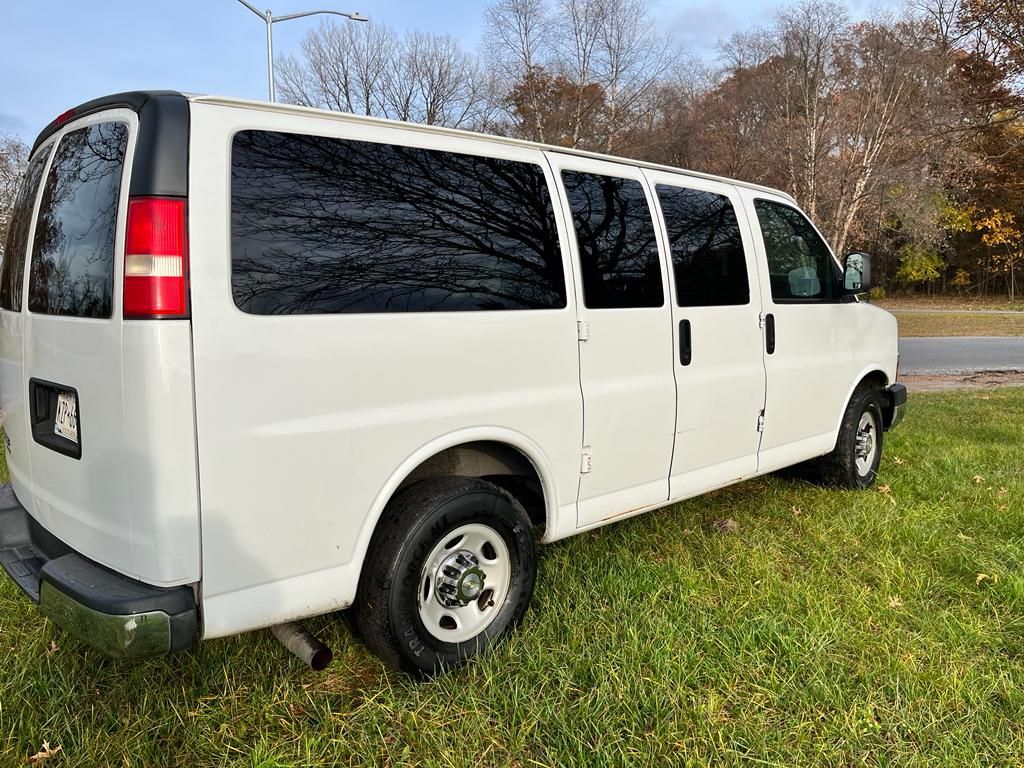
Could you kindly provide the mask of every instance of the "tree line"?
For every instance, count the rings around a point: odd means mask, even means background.
[[[853,21],[842,4],[831,0],[803,0],[780,7],[768,25],[740,32],[719,43],[717,61],[698,61],[652,17],[646,0],[492,0],[484,7],[484,35],[477,51],[468,50],[451,36],[415,32],[401,33],[381,24],[324,23],[306,35],[298,52],[277,58],[276,75],[281,99],[296,104],[474,130],[647,160],[774,186],[789,191],[822,229],[838,253],[864,249],[876,255],[875,282],[889,289],[1019,296],[1024,255],[1024,4],[1017,0],[911,0],[902,10]]]
[[[738,33],[720,43],[718,60],[711,64],[694,60],[655,22],[644,0],[491,0],[484,12],[484,38],[477,54],[463,49],[454,38],[420,33],[401,35],[383,26],[326,23],[305,37],[298,55],[281,57],[277,65],[280,93],[292,103],[463,128],[633,157],[765,184],[789,191],[818,223],[839,253],[862,248],[876,255],[876,281],[891,289],[1018,295],[1024,254],[1024,6],[1017,0],[914,0],[902,10],[854,22],[842,4],[826,0],[806,0],[782,7],[767,26]]]

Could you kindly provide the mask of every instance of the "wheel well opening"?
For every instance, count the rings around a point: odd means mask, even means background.
[[[867,374],[861,381],[859,387],[868,386],[879,389],[884,389],[889,384],[886,376],[881,370],[876,370]]]
[[[547,523],[546,505],[540,476],[532,463],[521,451],[507,444],[493,441],[477,441],[452,447],[432,456],[417,467],[403,480],[396,493],[412,484],[429,478],[450,476],[463,477],[475,477],[489,481],[509,492],[521,503],[535,527],[541,528]]]

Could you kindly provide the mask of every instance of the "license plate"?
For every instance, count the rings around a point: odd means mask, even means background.
[[[54,433],[77,444],[78,440],[78,425],[75,395],[70,393],[58,393],[56,412],[54,427]]]

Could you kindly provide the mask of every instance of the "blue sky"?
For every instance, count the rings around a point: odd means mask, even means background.
[[[11,132],[30,142],[42,127],[67,108],[100,95],[131,89],[161,88],[253,98],[266,98],[265,29],[259,19],[235,0],[4,0],[0,25],[0,132]],[[483,0],[276,0],[270,6],[277,15],[320,7],[360,12],[400,30],[412,29],[456,35],[469,49],[477,46],[481,33]],[[712,58],[718,38],[766,22],[780,3],[761,0],[650,0],[651,13],[660,28],[671,30],[696,54]],[[296,51],[303,34],[320,22],[315,18],[290,21],[275,25],[275,53]],[[867,14],[869,0],[846,0],[853,17]],[[256,7],[265,7],[270,0],[253,0]],[[898,0],[872,0],[891,7]]]

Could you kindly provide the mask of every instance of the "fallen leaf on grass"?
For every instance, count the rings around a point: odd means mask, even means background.
[[[904,462],[901,458],[897,456],[892,456],[894,457],[891,457],[892,462],[898,465],[900,465],[904,463]]]
[[[903,601],[897,594],[889,598],[889,604],[891,608],[898,608],[903,606]]]
[[[802,510],[798,507],[797,506],[793,506],[792,508],[791,506],[791,511],[794,516],[799,516],[802,514]]]
[[[891,493],[891,489],[888,484],[885,484],[878,486],[878,492],[882,494],[886,495]]]
[[[1004,487],[1000,487],[998,490],[998,495],[1003,496],[1008,494],[1008,488]]]
[[[51,655],[60,649],[54,640],[51,639],[50,643],[46,651],[47,655]]]
[[[1008,506],[1007,504],[1000,504],[1002,505],[997,505],[997,511],[1004,512],[1002,511],[1007,511],[1009,507]]]
[[[41,750],[28,758],[28,763],[35,764],[54,758],[63,751],[61,746],[51,747],[48,741],[44,741]]]
[[[724,519],[716,519],[712,525],[715,530],[721,533],[728,533],[735,532],[738,528],[736,521],[730,518]]]
[[[979,485],[984,481],[984,477],[980,475],[974,475],[972,479],[973,479],[974,483]]]
[[[991,581],[993,584],[998,583],[998,575],[989,575],[985,573],[978,573],[976,580],[976,585],[980,585],[985,581]]]
[[[962,532],[958,532],[957,534],[957,538],[962,541],[973,541],[972,537],[966,535]]]

